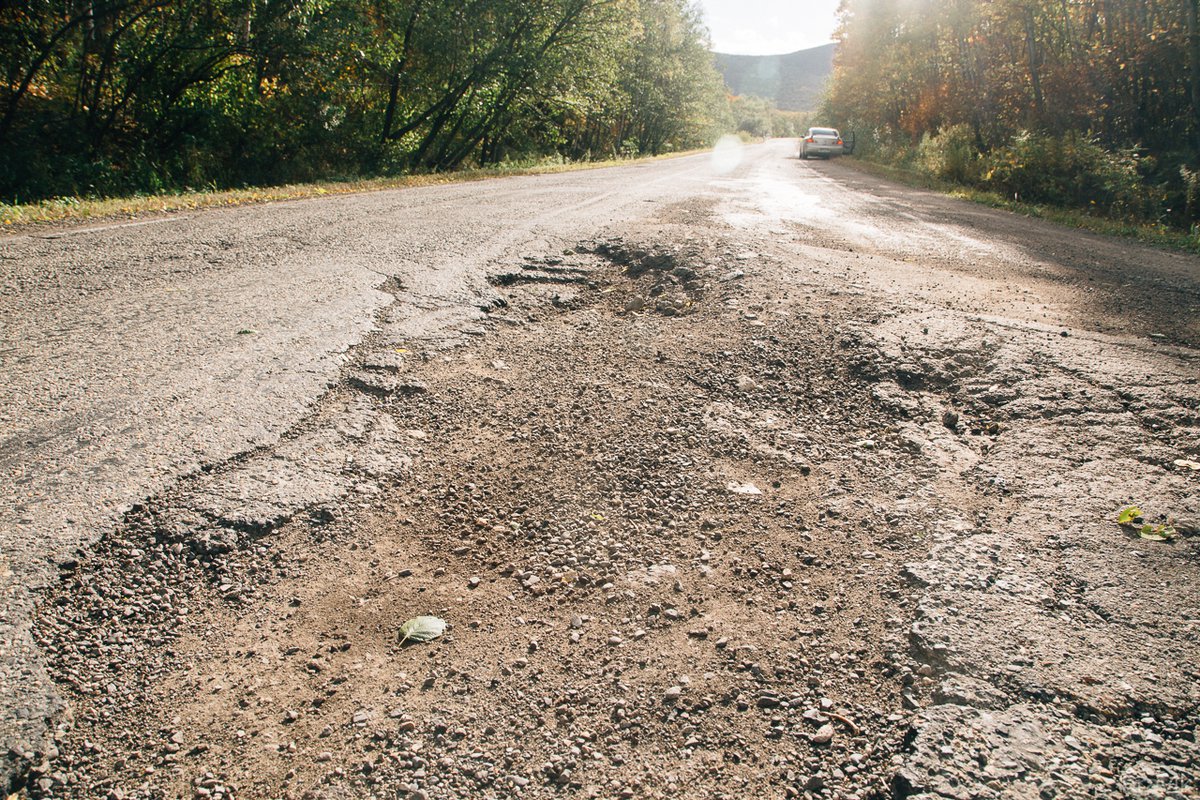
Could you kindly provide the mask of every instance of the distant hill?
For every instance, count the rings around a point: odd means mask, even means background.
[[[753,95],[774,100],[779,110],[808,111],[815,109],[825,82],[831,73],[835,44],[829,44],[783,55],[753,56],[715,53],[718,68],[722,73],[729,88],[735,95]]]

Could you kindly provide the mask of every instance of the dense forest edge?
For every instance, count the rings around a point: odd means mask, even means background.
[[[42,216],[69,215],[76,200],[211,192],[318,182],[347,184],[470,170],[505,171],[679,152],[707,146],[731,130],[746,138],[799,135],[811,124],[833,124],[856,136],[856,154],[885,167],[1022,207],[1068,208],[1093,217],[1188,236],[1200,250],[1200,0],[842,0],[837,45],[766,58],[712,53],[699,10],[688,0],[214,0],[0,0],[0,217],[27,204],[56,204]],[[819,101],[815,92],[832,60],[833,73]]]
[[[685,0],[456,0],[0,0],[0,50],[6,74],[0,85],[0,200],[11,205],[62,197],[106,197],[454,171],[466,168],[589,160],[675,152],[707,145],[737,124],[698,11]]]
[[[1187,234],[1192,250],[1200,246],[1200,0],[843,0],[833,75],[820,116],[856,136],[856,156],[1022,205],[1075,209],[1091,216]]]

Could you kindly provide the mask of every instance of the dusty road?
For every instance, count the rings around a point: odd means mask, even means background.
[[[700,157],[622,168],[204,213],[147,224],[1,239],[0,461],[13,498],[0,509],[4,732],[21,790],[38,797],[547,797],[1196,797],[1200,602],[1197,569],[1200,260],[1077,233],[884,183],[836,163],[796,162],[788,142],[749,148],[731,170]],[[1114,524],[1119,510],[1134,503],[1181,534],[1170,543],[1142,540]],[[398,625],[421,612],[447,618],[450,634],[430,644],[399,646]]]

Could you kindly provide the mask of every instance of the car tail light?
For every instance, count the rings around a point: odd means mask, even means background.
[[[815,143],[815,138],[811,137],[810,137],[805,140],[808,143]]]
[[[835,144],[840,146],[844,144],[842,139],[839,138]]]

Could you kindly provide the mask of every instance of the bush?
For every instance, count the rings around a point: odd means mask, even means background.
[[[1071,133],[1058,137],[1025,131],[1012,138],[1008,145],[994,150],[986,157],[982,181],[983,186],[1020,200],[1083,208],[1111,215],[1143,218],[1153,216],[1155,204],[1139,173],[1137,155],[1131,151],[1111,153],[1089,136]]]
[[[948,128],[933,135],[925,134],[919,146],[919,163],[924,170],[933,176],[941,179],[969,185],[977,184],[981,175],[981,157],[975,145],[975,138],[971,128],[965,124],[960,124]]]

